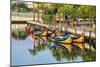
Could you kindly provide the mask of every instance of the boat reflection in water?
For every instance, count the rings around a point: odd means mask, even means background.
[[[75,61],[75,60],[79,55],[83,60],[84,61],[91,61],[95,60],[95,52],[93,50],[87,49],[85,47],[86,44],[84,43],[78,43],[66,44],[60,43],[52,42],[46,37],[38,37],[37,39],[33,38],[35,39],[34,42],[35,40],[34,48],[33,49],[29,49],[29,51],[33,56],[37,54],[35,53],[39,53],[37,52],[42,51],[48,48],[51,50],[53,55],[57,61],[61,61],[63,59],[70,60],[68,61],[72,60]],[[37,45],[38,43],[38,47]]]
[[[90,45],[90,44],[86,42],[84,43],[74,43],[74,42],[70,44],[65,43],[53,42],[47,37],[37,36],[32,36],[34,37],[24,34],[22,34],[20,38],[19,34],[15,34],[18,35],[18,38],[13,36],[12,39],[12,58],[13,56],[12,60],[13,64],[12,62],[12,66],[15,65],[20,65],[35,64],[39,64],[54,63],[72,62],[89,61],[94,61],[97,59],[95,58],[96,54],[95,49],[91,46]],[[21,60],[21,62],[16,62],[20,60]],[[91,47],[93,48],[90,48]]]

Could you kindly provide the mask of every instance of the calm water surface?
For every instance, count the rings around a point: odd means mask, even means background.
[[[11,53],[12,59],[11,57],[12,63],[11,65],[13,66],[18,65],[22,65],[37,64],[41,64],[56,63],[71,62],[87,61],[88,60],[95,60],[94,57],[95,59],[94,55],[95,56],[93,52],[93,54],[88,51],[84,51],[74,46],[73,47],[72,51],[70,52],[67,48],[63,47],[58,44],[51,42],[48,40],[41,38],[34,39],[34,41],[32,40],[28,37],[25,38],[27,39],[22,40],[16,39],[12,37],[12,45],[11,43],[12,49],[11,47],[12,51],[12,55]],[[94,56],[89,56],[92,55]]]

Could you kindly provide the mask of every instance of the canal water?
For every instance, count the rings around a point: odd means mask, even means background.
[[[58,63],[62,63],[77,62],[91,61],[95,61],[95,55],[96,57],[95,50],[90,50],[92,49],[85,48],[85,46],[87,43],[89,47],[90,46],[87,42],[85,43],[79,43],[79,44],[82,48],[82,49],[77,46],[76,46],[72,44],[69,44],[73,46],[71,46],[65,47],[60,44],[53,42],[52,42],[48,39],[45,37],[33,37],[33,38],[30,36],[25,35],[27,36],[23,37],[21,35],[21,39],[18,35],[18,37],[16,36],[17,37],[12,36],[11,41],[11,66],[23,65],[27,65],[42,64],[47,64]],[[84,46],[81,46],[82,45]]]

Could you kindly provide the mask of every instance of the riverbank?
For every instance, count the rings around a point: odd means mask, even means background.
[[[96,38],[96,34],[95,30],[93,31],[92,29],[90,32],[89,28],[85,28],[85,32],[84,29],[81,27],[76,27],[76,31],[75,32],[75,28],[67,28],[67,29],[70,33],[77,34],[85,33],[83,34],[87,37],[91,37],[90,36],[93,38]],[[40,24],[39,22],[30,21],[26,21],[28,22],[23,24],[15,23],[17,24],[12,24],[12,29],[18,29],[16,28],[26,29],[24,28],[28,25],[27,24],[37,25],[42,26],[49,28],[50,27],[46,24],[42,24],[44,23]],[[64,28],[63,26],[64,30],[67,30],[65,28]],[[56,25],[55,28],[57,27]],[[52,27],[52,29],[53,29],[53,28]],[[90,35],[90,34],[91,34],[92,35]]]

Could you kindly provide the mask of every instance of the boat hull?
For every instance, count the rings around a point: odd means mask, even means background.
[[[73,39],[73,42],[82,43],[84,42],[84,36],[82,36],[76,39]]]
[[[72,39],[73,38],[69,37],[68,38],[64,40],[58,41],[50,37],[48,37],[51,41],[61,43],[65,44],[72,43]]]

